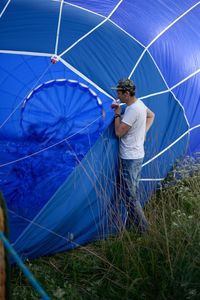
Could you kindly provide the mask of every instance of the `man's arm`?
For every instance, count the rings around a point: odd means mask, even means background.
[[[155,117],[155,114],[149,109],[147,109],[147,113],[146,126],[146,134],[152,125]]]
[[[115,128],[115,132],[116,136],[120,138],[121,137],[125,135],[128,131],[130,128],[130,126],[122,122],[121,121],[121,116],[120,118],[121,109],[119,105],[115,110],[115,123],[114,121]]]
[[[115,132],[116,136],[120,138],[121,137],[125,135],[128,131],[130,128],[130,126],[122,122],[121,123],[121,119],[122,118],[119,117],[115,118]]]

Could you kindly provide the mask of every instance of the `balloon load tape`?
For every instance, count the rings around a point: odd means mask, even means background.
[[[111,105],[111,108],[114,109],[118,107],[118,106],[122,106],[121,107],[125,105],[125,103],[120,103],[122,102],[118,99],[114,99]]]
[[[6,299],[5,300],[10,298],[10,275],[9,258],[3,243],[0,239],[0,299],[2,300]],[[8,239],[8,226],[6,209],[5,202],[3,198],[3,196],[0,192],[0,230]]]

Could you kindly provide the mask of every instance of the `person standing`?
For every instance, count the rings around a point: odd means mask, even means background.
[[[148,131],[153,123],[155,115],[142,101],[136,98],[135,93],[136,87],[133,81],[129,79],[123,79],[118,82],[117,87],[111,88],[117,90],[117,95],[121,103],[128,104],[123,115],[121,115],[121,108],[119,104],[117,104],[113,107],[115,111],[114,123],[116,136],[120,138],[119,147],[120,169],[126,196],[124,200],[128,215],[126,223],[127,227],[130,227],[133,223],[141,233],[148,230],[149,225],[144,213],[140,202],[138,190],[139,186],[139,182],[144,156],[144,142]]]

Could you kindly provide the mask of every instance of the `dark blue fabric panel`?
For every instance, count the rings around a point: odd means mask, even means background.
[[[10,210],[8,210],[9,230],[10,228],[9,237],[10,241],[13,242],[24,230],[30,223],[30,220],[26,219],[25,218],[21,216],[17,216],[15,212]]]
[[[31,224],[15,243],[15,249],[26,257],[33,257],[70,249],[78,245],[107,236],[107,234],[113,232],[113,228],[111,223],[111,214],[113,213],[111,200],[116,184],[116,173],[118,152],[117,141],[113,133],[113,126],[110,127],[97,142],[82,162],[74,171],[67,180],[54,195],[34,221],[38,226]],[[68,242],[59,236],[67,238],[73,237],[72,243]],[[52,235],[51,231],[57,233]]]
[[[200,65],[200,57],[199,53],[200,45],[200,17],[200,6],[198,6],[191,11],[181,19],[163,34],[149,49],[156,61],[162,72],[165,79],[170,87],[171,87],[187,77],[199,69]]]
[[[181,1],[167,0],[163,1],[147,0],[133,0],[127,0],[122,2],[117,10],[111,18],[115,22],[135,38],[146,46],[161,32],[171,23],[178,17],[197,2],[196,0]]]
[[[108,16],[114,8],[118,3],[118,0],[101,0],[103,1],[95,0],[89,0],[85,1],[79,0],[75,0],[71,1],[65,1],[74,5],[77,5],[85,9],[90,10],[93,12],[104,15],[104,16]]]
[[[0,50],[9,50],[20,51],[41,52],[54,53],[59,12],[60,3],[56,1],[40,0],[29,1],[25,0],[18,0],[16,1],[11,1],[4,15],[0,20]]]
[[[188,144],[189,134],[187,134],[179,140],[173,145],[168,148],[166,146],[166,151],[156,158],[143,167],[142,172],[142,178],[145,179],[157,179],[161,178],[164,179],[167,175],[168,173],[178,161],[184,157],[187,152],[187,148]],[[145,202],[149,199],[145,197],[144,199],[143,197],[143,202]],[[147,155],[146,157],[144,162],[148,161],[147,160]],[[159,149],[161,150],[160,153],[163,149]]]
[[[63,56],[64,59],[98,85],[106,91],[114,95],[116,94],[109,89],[121,78],[127,77],[130,73],[134,65],[142,52],[143,48],[132,39],[110,23],[105,23],[94,32],[82,41],[74,48]]]
[[[0,5],[0,14],[1,14],[4,8],[9,1],[10,0],[1,0]]]
[[[60,31],[58,52],[61,53],[65,50],[80,38],[92,29],[103,20],[102,17],[100,17],[94,14],[92,14],[86,11],[78,9],[68,5],[63,5],[63,6]]]
[[[150,94],[155,93],[166,90],[167,88],[161,75],[156,67],[156,66],[152,59],[148,53],[146,53],[143,57],[135,70],[133,75],[131,79],[133,79],[136,84],[137,95],[138,97],[142,97]]]
[[[187,117],[191,127],[195,126],[199,124],[200,124],[200,92],[199,94],[200,88],[200,73],[199,73],[194,76],[183,83],[174,89],[173,91],[177,98],[179,99],[185,110],[185,113]],[[200,139],[199,142],[200,144]]]
[[[144,163],[151,159],[179,138],[183,134],[188,130],[188,126],[184,117],[183,111],[181,107],[177,101],[176,101],[171,93],[167,93],[161,95],[155,96],[144,100],[144,102],[151,110],[155,112],[155,118],[153,126],[148,133],[145,144],[145,159]],[[149,178],[161,177],[165,177],[167,173],[176,159],[185,153],[187,149],[187,136],[168,150],[166,155],[162,155],[159,159],[155,160],[155,165],[151,163],[150,167],[144,167],[143,173],[147,169],[146,173],[142,176]]]

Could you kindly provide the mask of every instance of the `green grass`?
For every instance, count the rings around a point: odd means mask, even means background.
[[[172,184],[170,179],[166,182],[160,191],[154,194],[145,209],[146,215],[151,225],[149,232],[140,236],[135,230],[125,231],[106,240],[94,243],[69,252],[41,258],[30,262],[26,262],[27,265],[52,299],[81,299],[85,300],[96,299],[125,299],[129,300],[136,299],[162,300],[167,299],[179,300],[188,299],[200,299],[200,172],[197,167],[193,172]],[[14,267],[12,271],[12,289],[13,299],[39,299],[38,295],[29,284],[18,268]]]

